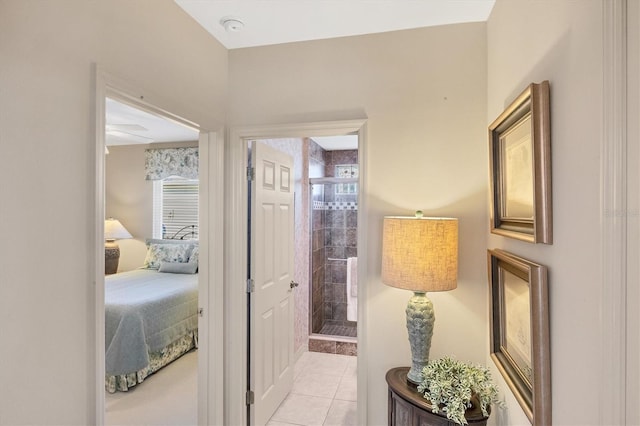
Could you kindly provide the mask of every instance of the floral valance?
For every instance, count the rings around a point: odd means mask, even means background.
[[[160,180],[172,176],[178,176],[190,179],[198,179],[198,169],[199,159],[198,148],[189,148],[148,149],[145,153],[145,180]]]

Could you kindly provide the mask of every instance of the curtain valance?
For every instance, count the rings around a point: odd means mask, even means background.
[[[147,149],[145,153],[145,180],[160,180],[172,176],[178,176],[190,179],[198,179],[198,169],[199,159],[198,148],[192,147],[188,148]]]

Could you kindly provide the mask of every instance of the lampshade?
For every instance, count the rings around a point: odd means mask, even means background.
[[[433,305],[426,292],[453,290],[457,287],[458,220],[454,218],[442,218],[422,217],[422,212],[418,211],[415,217],[385,217],[383,225],[382,280],[387,285],[413,291],[414,295],[408,302],[406,310],[407,327],[412,356],[412,364],[407,376],[408,382],[418,385],[422,380],[422,370],[428,363],[435,318]]]
[[[104,230],[105,240],[112,240],[121,239],[132,238],[132,236],[127,230],[117,219],[110,218],[105,220]]]
[[[416,292],[430,292],[451,290],[457,288],[458,252],[458,220],[454,218],[412,217],[393,217],[389,216],[384,218],[383,229],[382,270],[382,281],[387,285]]]

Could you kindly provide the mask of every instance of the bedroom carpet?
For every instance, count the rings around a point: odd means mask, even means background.
[[[143,383],[126,392],[118,392],[106,395],[105,410],[105,426],[148,426],[155,425],[180,426],[197,425],[197,351],[193,350],[146,379]]]

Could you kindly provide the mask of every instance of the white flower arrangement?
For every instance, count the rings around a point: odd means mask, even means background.
[[[465,417],[465,411],[472,406],[471,400],[475,395],[484,416],[489,416],[489,408],[492,403],[503,407],[503,402],[498,399],[498,389],[492,381],[488,368],[480,365],[473,365],[461,362],[448,357],[440,359],[431,361],[423,369],[423,380],[418,386],[418,390],[433,406],[433,413],[445,412],[448,419],[458,424],[464,425],[468,424]]]

